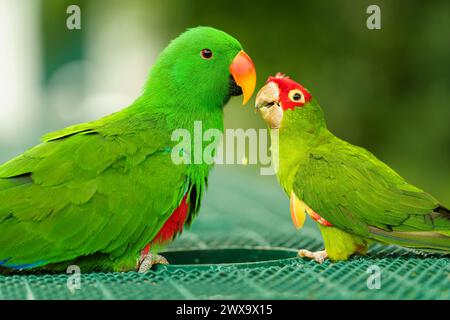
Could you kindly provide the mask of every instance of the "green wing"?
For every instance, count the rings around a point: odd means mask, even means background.
[[[297,196],[305,201],[314,211],[340,229],[362,236],[376,239],[381,241],[405,245],[415,241],[421,242],[417,247],[437,247],[443,250],[450,250],[450,238],[445,236],[450,230],[450,211],[441,206],[438,201],[430,195],[410,184],[365,149],[351,145],[337,138],[333,137],[330,143],[323,144],[311,150],[306,162],[299,165],[293,185],[293,189]],[[431,244],[425,238],[432,238]]]
[[[64,261],[96,253],[103,253],[113,258],[136,253],[150,241],[180,202],[189,185],[185,167],[173,165],[167,148],[169,137],[156,128],[149,128],[147,132],[130,132],[115,136],[102,131],[102,126],[95,122],[76,126],[46,136],[45,141],[16,158],[0,166],[0,265],[12,268],[26,268]]]

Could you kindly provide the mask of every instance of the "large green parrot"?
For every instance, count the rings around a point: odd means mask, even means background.
[[[107,271],[148,270],[153,263],[164,263],[165,259],[155,253],[158,247],[170,241],[182,230],[185,223],[190,224],[198,211],[206,186],[211,164],[200,161],[177,164],[172,159],[172,151],[179,141],[172,141],[172,133],[178,129],[185,129],[193,135],[194,122],[201,121],[203,131],[214,127],[223,131],[223,108],[231,96],[244,95],[244,104],[252,96],[256,81],[256,75],[253,63],[238,41],[226,33],[210,27],[197,27],[187,31],[171,42],[160,55],[153,67],[141,96],[126,109],[96,121],[77,125],[46,135],[41,143],[0,167],[0,266],[3,271],[33,269],[58,272],[66,269],[68,265],[78,265],[82,271]],[[192,147],[204,148],[202,141]],[[189,156],[189,150],[180,150]]]
[[[256,106],[265,121],[271,129],[274,164],[278,160],[278,179],[291,200],[291,214],[294,223],[298,229],[303,225],[307,214],[319,225],[324,240],[325,250],[317,252],[300,250],[299,255],[323,262],[327,257],[333,260],[346,260],[353,254],[358,253],[365,254],[369,243],[376,242],[398,245],[414,249],[442,253],[450,253],[450,211],[432,196],[407,182],[403,178],[365,149],[350,144],[336,137],[327,129],[323,113],[318,103],[305,88],[282,74],[278,74],[274,77],[269,77],[266,84],[259,92],[256,99]]]

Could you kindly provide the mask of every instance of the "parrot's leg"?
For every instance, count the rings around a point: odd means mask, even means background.
[[[354,254],[365,254],[367,250],[368,244],[366,240],[360,237],[341,230],[335,227],[325,226],[318,224],[321,231],[325,246],[325,249],[328,255],[328,258],[334,261],[343,260],[348,260],[349,257]]]
[[[298,255],[301,257],[306,257],[312,259],[321,264],[323,263],[328,256],[326,250],[321,251],[313,252],[303,249],[301,249],[300,251],[299,249]]]
[[[366,254],[368,244],[366,240],[358,236],[350,234],[335,227],[326,226],[319,224],[320,229],[322,234],[325,246],[325,250],[321,251],[313,252],[303,249],[298,251],[298,255],[301,257],[306,257],[314,260],[319,263],[323,263],[328,258],[333,261],[346,260],[353,254]]]
[[[147,254],[140,257],[138,261],[137,267],[137,271],[140,273],[144,273],[148,271],[152,268],[153,265],[160,264],[165,264],[165,265],[169,264],[168,260],[162,256],[161,255],[153,254],[149,251]]]

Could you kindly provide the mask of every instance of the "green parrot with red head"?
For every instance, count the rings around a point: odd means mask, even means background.
[[[296,227],[301,228],[305,221],[306,216],[310,216],[318,225],[323,237],[325,250],[316,252],[301,249],[298,255],[322,262],[327,258],[334,260],[346,260],[353,254],[365,254],[369,244],[376,242],[397,245],[413,249],[446,254],[450,252],[450,210],[432,196],[407,181],[367,150],[339,139],[328,130],[322,109],[307,89],[282,73],[270,78],[256,96],[256,107],[271,130],[272,140],[272,151],[279,164],[277,174],[278,179],[290,199],[291,216]]]

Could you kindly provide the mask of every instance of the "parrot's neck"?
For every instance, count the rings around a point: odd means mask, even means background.
[[[145,92],[131,105],[127,108],[114,115],[114,118],[120,121],[123,119],[127,122],[122,128],[128,128],[145,132],[147,128],[151,130],[158,128],[166,132],[170,136],[174,130],[183,129],[188,130],[192,136],[200,125],[203,132],[209,129],[217,129],[223,132],[223,105],[218,103],[212,104],[208,101],[185,99],[179,96],[174,95],[158,94],[162,91],[151,90],[151,87],[147,87]]]
[[[317,103],[314,101],[309,105],[299,109],[285,111],[281,128],[277,129],[278,133],[278,148],[272,148],[272,150],[278,150],[278,154],[272,156],[278,156],[279,164],[279,169],[277,175],[280,182],[289,195],[292,190],[292,182],[298,167],[307,161],[311,149],[319,145],[328,142],[332,135],[327,129],[325,120],[322,111]]]
[[[219,145],[220,141],[216,139],[212,141],[204,141],[204,134],[209,130],[213,130],[223,132],[223,110],[221,106],[216,108],[209,108],[187,101],[182,103],[171,98],[163,99],[156,94],[148,94],[140,96],[131,106],[101,120],[105,127],[104,129],[110,135],[120,134],[122,136],[136,136],[150,137],[155,140],[155,144],[159,144],[158,149],[168,152],[181,148],[183,153],[192,160],[187,163],[189,175],[193,177],[206,177],[212,166],[211,162],[204,155],[205,148],[214,149]]]

